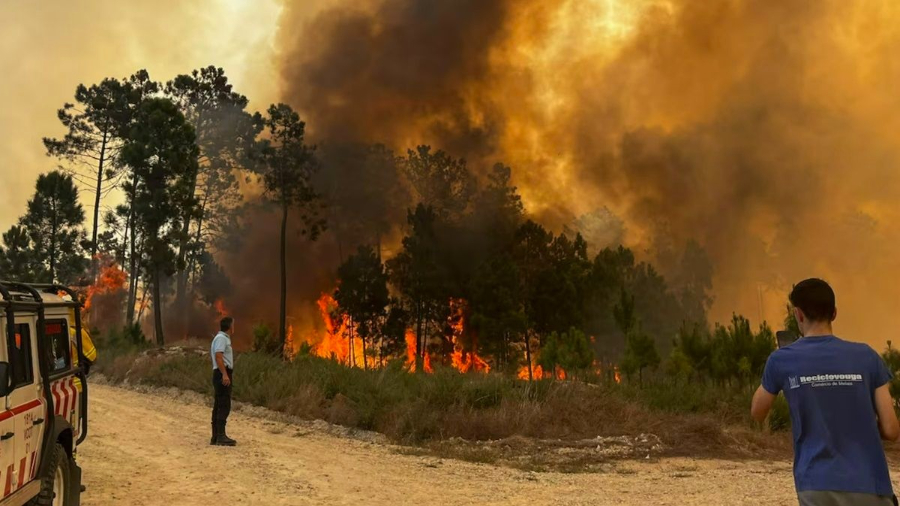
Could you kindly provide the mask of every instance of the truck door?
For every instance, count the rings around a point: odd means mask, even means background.
[[[36,318],[32,316],[16,316],[16,336],[7,342],[6,351],[10,367],[11,389],[6,401],[7,414],[12,416],[12,456],[3,477],[3,496],[8,495],[27,483],[35,476],[43,435],[43,424],[47,423],[39,374],[37,346]],[[7,436],[4,432],[0,437]]]
[[[11,484],[11,473],[14,466],[15,458],[15,440],[14,436],[15,432],[13,412],[9,410],[8,397],[0,397],[0,403],[2,403],[0,414],[0,487],[4,487],[9,475]],[[0,324],[2,324],[2,339],[0,339],[0,361],[8,361],[6,322],[5,318],[0,318]],[[5,497],[9,492],[2,494],[5,488],[0,488],[0,496]]]

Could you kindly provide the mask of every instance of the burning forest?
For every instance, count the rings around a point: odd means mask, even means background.
[[[672,250],[680,269],[672,282],[625,245],[590,245],[576,226],[553,232],[530,213],[516,185],[514,169],[500,162],[489,163],[421,144],[397,152],[387,145],[326,138],[316,147],[307,140],[307,125],[288,104],[272,105],[264,114],[247,112],[248,99],[233,89],[222,69],[208,66],[161,84],[144,71],[76,90],[83,110],[68,103],[58,114],[71,131],[67,137],[45,140],[48,154],[72,164],[95,161],[99,185],[85,187],[99,198],[112,191],[124,198],[89,235],[78,227],[84,215],[75,199],[78,172],[50,174],[65,183],[68,193],[51,192],[40,181],[33,202],[57,199],[72,207],[70,239],[79,237],[89,261],[75,248],[58,248],[69,256],[50,259],[37,253],[40,242],[32,235],[19,246],[9,237],[4,257],[14,278],[85,283],[89,323],[102,333],[120,329],[136,343],[146,334],[159,345],[188,338],[204,338],[222,315],[237,316],[237,346],[293,360],[299,354],[315,355],[354,368],[375,369],[399,360],[408,371],[431,372],[441,366],[465,373],[502,373],[523,379],[600,377],[619,382],[619,370],[641,377],[673,348],[672,337],[706,327],[712,265],[695,241]],[[30,211],[13,230],[33,233],[42,217]],[[23,254],[33,261],[15,263]],[[62,247],[66,237],[51,239]]]
[[[783,316],[782,286],[810,265],[796,260],[802,251],[829,275],[849,260],[821,254],[827,249],[802,239],[806,229],[837,222],[835,232],[882,260],[881,247],[897,237],[882,197],[850,195],[821,216],[807,204],[786,210],[799,180],[841,194],[824,174],[840,173],[844,166],[883,167],[896,151],[866,126],[883,106],[840,112],[827,105],[858,94],[850,77],[811,88],[795,86],[821,74],[857,76],[867,68],[852,59],[846,41],[829,35],[834,19],[867,19],[871,12],[831,4],[805,8],[785,6],[765,16],[745,2],[549,2],[385,0],[314,5],[286,0],[270,33],[278,103],[257,112],[256,87],[240,88],[222,68],[211,66],[159,78],[146,70],[77,85],[47,129],[41,150],[62,169],[39,179],[25,214],[4,236],[0,267],[6,277],[81,285],[97,310],[92,323],[100,328],[126,327],[159,344],[208,335],[221,314],[237,317],[236,345],[290,358],[306,353],[365,370],[401,361],[409,370],[426,371],[441,367],[530,378],[637,377],[661,365],[688,375],[730,375],[703,358],[722,343],[735,370],[757,369],[756,345]],[[760,329],[746,333],[746,319],[733,311],[752,314]],[[821,67],[819,45],[838,57]],[[781,26],[806,28],[787,38]],[[872,169],[867,182],[887,171]],[[892,37],[872,31],[873,41]],[[881,273],[894,265],[877,261]]]

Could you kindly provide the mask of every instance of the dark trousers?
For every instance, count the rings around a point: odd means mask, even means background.
[[[233,382],[226,387],[222,382],[222,373],[217,368],[213,372],[214,401],[212,413],[212,422],[215,426],[218,422],[223,429],[230,413],[231,407],[232,388],[234,379],[233,369],[226,369],[229,377]]]

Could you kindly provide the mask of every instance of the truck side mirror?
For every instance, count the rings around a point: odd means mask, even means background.
[[[10,364],[7,362],[0,362],[0,397],[5,397],[11,392],[10,385]]]

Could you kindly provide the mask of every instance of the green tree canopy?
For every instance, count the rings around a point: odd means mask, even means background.
[[[95,257],[98,252],[101,199],[108,194],[119,184],[122,173],[119,166],[121,148],[125,138],[129,133],[130,125],[143,97],[158,91],[158,84],[150,80],[147,70],[140,70],[129,78],[121,80],[109,78],[90,86],[80,84],[76,87],[74,103],[66,103],[56,114],[67,133],[61,138],[43,138],[48,155],[63,159],[69,163],[67,171],[76,177],[79,183],[92,189],[94,198],[90,251],[91,258]]]
[[[195,131],[197,148],[196,172],[188,175],[191,195],[196,199],[197,205],[185,208],[182,218],[181,241],[178,245],[178,259],[179,271],[176,284],[176,300],[183,318],[189,301],[187,297],[188,277],[200,267],[200,260],[208,247],[234,242],[239,235],[237,214],[243,203],[235,171],[248,165],[248,156],[262,128],[262,117],[244,112],[249,100],[235,91],[221,67],[209,66],[176,77],[167,83],[164,92],[180,109]]]
[[[402,240],[403,248],[395,257],[388,261],[391,283],[399,289],[403,297],[403,303],[415,325],[416,341],[416,372],[422,372],[428,334],[439,335],[443,333],[449,312],[448,276],[444,267],[438,260],[439,246],[434,228],[438,217],[432,208],[420,204],[413,210],[408,213],[409,234]]]
[[[430,146],[422,145],[413,150],[408,150],[406,159],[401,160],[404,170],[419,198],[419,202],[433,209],[438,216],[454,218],[459,217],[468,207],[475,190],[475,181],[468,170],[464,159],[457,159],[440,150],[432,152]]]
[[[196,172],[197,152],[193,127],[187,122],[175,104],[169,100],[161,98],[154,98],[143,101],[121,152],[122,161],[132,168],[134,175],[133,202],[135,226],[139,229],[144,240],[144,267],[152,285],[155,332],[157,343],[163,346],[164,340],[162,317],[162,285],[165,275],[170,276],[176,272],[178,259],[174,246],[181,242],[181,220],[185,213],[185,209],[195,204],[190,191],[190,177]]]
[[[17,274],[33,280],[48,283],[72,284],[85,273],[87,262],[85,254],[84,211],[78,200],[78,192],[71,176],[58,171],[38,176],[33,197],[28,201],[26,214],[19,220],[20,230],[10,230],[4,238],[9,250],[8,257],[11,266],[16,265]],[[22,269],[26,262],[29,267]],[[21,235],[23,230],[27,239]]]
[[[294,208],[300,211],[301,225],[300,233],[313,240],[317,239],[326,224],[319,214],[319,195],[311,185],[311,178],[317,167],[315,148],[305,143],[305,124],[290,106],[284,104],[270,105],[264,120],[266,136],[254,149],[253,157],[257,163],[256,168],[261,171],[266,195],[281,210],[280,257],[281,274],[280,295],[280,309],[278,335],[282,343],[286,339],[287,297],[287,271],[286,254],[289,211]]]
[[[637,325],[629,331],[626,337],[626,342],[625,351],[622,362],[622,370],[629,376],[637,372],[639,376],[639,380],[641,385],[643,384],[643,371],[647,368],[654,368],[658,366],[660,362],[660,358],[653,339],[648,335],[640,330],[640,325]]]
[[[349,316],[353,325],[350,325],[351,331],[355,326],[362,341],[364,368],[368,367],[366,349],[374,338],[380,334],[380,326],[387,313],[387,307],[390,302],[387,284],[388,276],[380,259],[371,247],[361,246],[354,255],[350,256],[338,269],[339,285],[334,294],[334,298],[344,313]],[[353,339],[352,333],[348,338]]]

